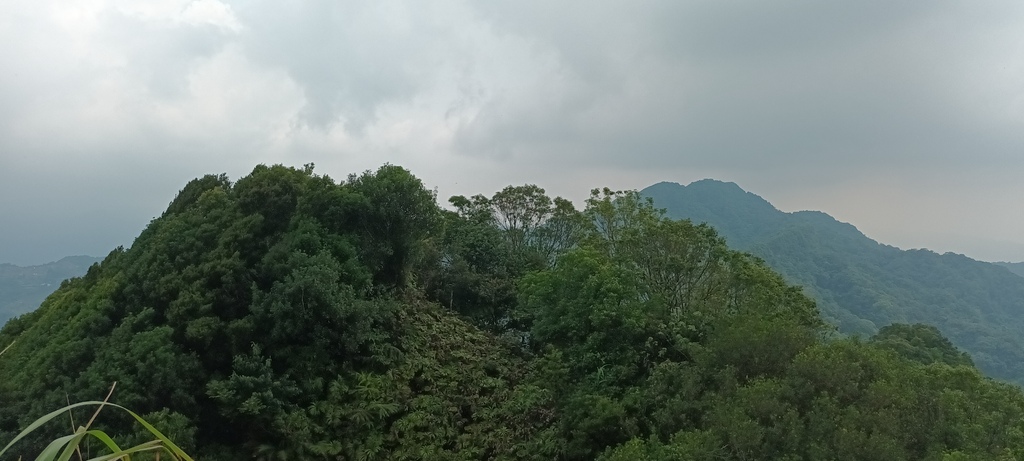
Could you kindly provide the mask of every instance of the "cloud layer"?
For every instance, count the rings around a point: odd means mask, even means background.
[[[638,188],[663,179],[684,182],[708,176],[734,181],[787,209],[816,208],[853,222],[878,240],[899,245],[956,251],[987,259],[1024,259],[1024,215],[1016,208],[1024,189],[1017,177],[1024,165],[1024,5],[1017,2],[744,2],[690,1],[593,2],[343,1],[101,0],[9,0],[0,9],[0,166],[0,262],[37,263],[75,253],[101,254],[131,240],[189,178],[215,171],[241,176],[257,163],[318,164],[318,170],[338,177],[389,162],[405,165],[445,195],[489,192],[511,183],[536,182],[552,192],[580,199],[591,186]]]

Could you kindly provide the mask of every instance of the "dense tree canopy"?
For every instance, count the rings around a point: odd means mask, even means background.
[[[412,173],[391,164],[338,182],[306,168],[260,167],[232,184],[225,176],[208,176],[190,182],[128,249],[117,249],[84,276],[67,283],[34,312],[12,320],[0,333],[0,344],[18,341],[0,360],[0,441],[9,440],[22,426],[68,401],[100,399],[115,380],[119,383],[113,400],[136,410],[202,459],[642,460],[1012,459],[1024,455],[1024,398],[1018,389],[986,379],[938,330],[922,325],[893,326],[867,341],[835,339],[811,300],[754,257],[730,249],[711,227],[668,219],[635,191],[595,190],[582,210],[534,185],[510,186],[490,196],[452,197],[446,210]],[[136,440],[143,436],[128,420],[112,416],[98,423],[121,439]],[[18,455],[34,456],[59,427],[19,442]]]

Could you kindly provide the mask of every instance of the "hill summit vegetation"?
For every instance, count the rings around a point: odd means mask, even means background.
[[[667,219],[635,191],[594,190],[583,211],[533,185],[508,187],[490,196],[452,197],[447,211],[411,173],[392,164],[338,182],[307,167],[260,166],[236,182],[212,174],[189,182],[128,249],[116,249],[84,276],[66,283],[37,310],[12,320],[0,332],[0,345],[18,340],[0,360],[0,441],[9,440],[28,423],[69,401],[95,400],[119,382],[113,401],[134,410],[198,459],[533,460],[984,460],[1024,458],[1024,398],[1018,388],[988,380],[934,328],[921,325],[894,325],[869,340],[835,339],[811,300],[754,257],[729,249],[711,227]],[[127,418],[112,412],[94,426],[126,442],[148,439]],[[64,430],[44,427],[15,445],[16,456],[31,457]]]

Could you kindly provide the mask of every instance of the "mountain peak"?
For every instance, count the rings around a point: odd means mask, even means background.
[[[679,198],[699,198],[703,200],[710,199],[729,201],[729,206],[753,206],[778,211],[773,205],[759,195],[745,190],[736,183],[707,178],[691,182],[686,186],[673,182],[660,182],[641,190],[642,194],[649,196],[659,195],[672,196]]]
[[[979,368],[994,377],[1024,384],[1024,343],[1019,340],[1024,294],[1024,264],[990,264],[952,253],[941,254],[925,249],[903,251],[868,238],[851,224],[842,222],[821,211],[782,212],[757,195],[744,191],[733,183],[702,179],[686,186],[664,182],[643,190],[669,217],[709,223],[734,247],[758,256],[792,282],[803,286],[816,300],[824,316],[844,333],[871,335],[887,324],[923,322],[935,325],[957,345],[973,355]]]
[[[706,222],[712,224],[729,243],[743,249],[756,238],[764,230],[757,227],[768,223],[775,227],[785,218],[785,214],[761,197],[745,190],[735,183],[711,179],[701,179],[686,186],[670,182],[662,182],[643,189],[640,193],[653,199],[656,206],[666,209],[668,217],[675,219],[689,219],[697,223]]]
[[[694,181],[687,185],[675,182],[667,181],[658,182],[644,189],[644,190],[655,189],[663,190],[680,189],[707,190],[727,191],[737,193],[749,194],[735,182],[724,181],[711,178],[702,179]]]
[[[702,187],[708,186],[733,188],[740,191],[746,192],[739,186],[735,182],[725,181],[709,178],[703,179],[691,182],[687,187],[691,187],[695,186]]]

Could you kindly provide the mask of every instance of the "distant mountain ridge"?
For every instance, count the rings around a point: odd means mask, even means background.
[[[767,236],[788,228],[797,223],[801,223],[828,228],[846,237],[856,239],[863,238],[878,243],[864,235],[851,224],[838,221],[826,213],[819,211],[782,212],[759,195],[743,190],[738,184],[710,179],[704,179],[685,186],[676,183],[662,182],[643,189],[641,193],[655,200],[655,205],[665,209],[670,217],[677,219],[690,219],[695,222],[707,222],[715,227],[731,246],[744,249],[763,240]]]
[[[1024,278],[1024,262],[996,262],[993,264],[999,265],[1006,268],[1012,272]]]
[[[4,324],[11,318],[33,310],[39,307],[43,300],[60,286],[61,282],[67,279],[84,275],[90,266],[102,260],[102,258],[87,256],[69,256],[54,262],[32,266],[21,266],[5,263],[0,265],[0,325]]]
[[[844,333],[868,335],[891,323],[926,323],[936,326],[959,347],[971,354],[980,369],[994,377],[1024,384],[1024,343],[1019,332],[1024,330],[1024,278],[1010,271],[1024,269],[978,261],[954,253],[940,254],[927,250],[901,250],[870,239],[850,224],[841,222],[821,211],[782,212],[758,195],[745,191],[734,183],[702,179],[687,186],[666,182],[655,184],[641,191],[672,218],[706,222],[716,228],[730,246],[759,256],[792,282],[800,285],[817,300],[822,313]]]

